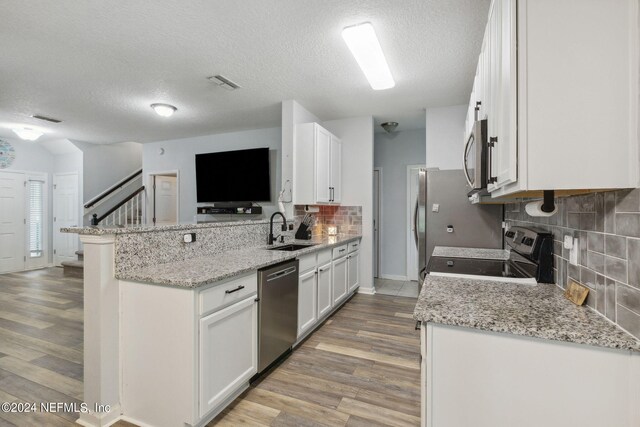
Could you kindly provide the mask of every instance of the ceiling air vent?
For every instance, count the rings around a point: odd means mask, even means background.
[[[37,119],[54,123],[60,123],[63,121],[61,120],[44,116],[40,115],[31,115],[32,118],[36,118]]]
[[[242,87],[232,81],[223,76],[219,75],[213,75],[215,76],[208,77],[208,80],[217,85],[227,90],[232,91],[240,88]]]

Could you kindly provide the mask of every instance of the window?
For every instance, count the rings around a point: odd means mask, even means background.
[[[29,233],[29,258],[43,257],[44,221],[44,182],[36,180],[28,180],[29,201],[28,221]]]

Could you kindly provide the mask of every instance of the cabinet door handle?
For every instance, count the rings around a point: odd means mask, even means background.
[[[324,272],[327,270],[325,269],[319,269],[319,272]]]
[[[347,249],[340,249],[339,251],[340,253],[345,251]]]
[[[490,136],[488,144],[487,142],[488,152],[488,177],[487,182],[488,184],[492,184],[497,182],[497,177],[492,176],[493,153],[493,149],[499,138],[495,137],[491,137]]]
[[[231,290],[226,290],[225,292],[226,294],[230,294],[235,292],[240,291],[240,290],[245,288],[245,286],[241,285],[236,288]]]

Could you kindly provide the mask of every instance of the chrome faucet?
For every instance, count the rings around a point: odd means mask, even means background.
[[[283,220],[283,223],[281,229],[283,232],[287,230],[287,224],[286,219],[283,213],[282,213],[278,211],[274,213],[273,213],[270,219],[270,231],[268,237],[268,244],[271,245],[273,244],[275,239],[273,233],[273,221],[275,216],[278,215],[282,216]]]

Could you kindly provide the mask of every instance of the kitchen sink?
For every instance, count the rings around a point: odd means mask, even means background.
[[[316,245],[314,244],[288,244],[284,245],[278,246],[267,248],[268,250],[289,251],[295,251],[307,248]]]

